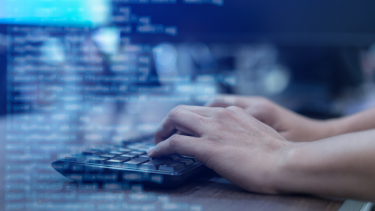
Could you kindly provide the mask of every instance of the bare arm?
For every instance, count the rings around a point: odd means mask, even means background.
[[[333,120],[333,123],[337,123],[336,130],[335,132],[338,134],[342,134],[355,132],[373,129],[375,129],[375,108],[373,108],[350,116],[341,118],[336,120]]]
[[[326,195],[375,201],[375,130],[371,130],[338,136],[314,142],[298,143],[291,147],[286,156],[281,163],[276,181],[279,191],[289,193],[307,193],[319,195]]]
[[[276,104],[262,97],[243,97],[232,95],[223,95],[218,97],[213,101],[207,105],[211,107],[217,107],[238,106],[245,109],[246,113],[251,115],[266,124],[272,127],[287,139],[291,141],[301,142],[318,140],[342,134],[366,130],[373,129],[375,128],[375,109],[368,110],[348,117],[341,118],[322,121],[308,118],[295,113]]]
[[[241,108],[232,106],[227,108],[214,108],[187,106],[179,106],[170,113],[164,120],[159,130],[155,135],[156,147],[148,151],[149,156],[156,157],[166,154],[178,153],[194,157],[219,174],[233,183],[248,191],[272,194],[285,193],[302,193],[362,199],[375,201],[375,131],[367,131],[343,135],[313,142],[296,143],[288,141],[271,128],[249,115]]]

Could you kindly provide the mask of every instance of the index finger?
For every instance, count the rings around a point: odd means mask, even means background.
[[[211,107],[222,107],[237,106],[243,108],[243,109],[248,108],[248,107],[258,103],[262,100],[261,99],[260,97],[244,97],[232,95],[221,95],[216,97],[214,97],[216,98],[212,101],[206,104],[206,106]]]
[[[154,147],[148,150],[147,152],[150,157],[159,157],[163,155],[179,154],[189,156],[196,157],[197,149],[201,149],[202,147],[202,141],[199,140],[199,138],[191,137],[178,134],[174,134],[174,135],[170,137],[166,140],[158,144]]]
[[[205,106],[210,107],[222,107],[235,106],[238,97],[233,95],[218,95],[211,101],[205,104]]]
[[[178,131],[193,136],[202,136],[205,126],[202,122],[205,122],[206,118],[193,112],[180,108],[176,108],[171,111],[168,115],[162,122],[158,129],[155,133],[155,143],[157,144],[162,141],[168,138]]]

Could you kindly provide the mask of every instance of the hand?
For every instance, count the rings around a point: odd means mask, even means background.
[[[148,151],[149,156],[156,157],[163,155],[176,153],[194,157],[199,161],[233,183],[249,191],[268,193],[277,193],[275,181],[277,174],[278,167],[283,158],[287,148],[292,142],[287,141],[273,129],[257,120],[249,115],[241,108],[232,106],[227,108],[214,108],[191,106],[178,106],[169,113],[162,123],[159,130],[155,134],[155,141],[157,145]]]
[[[238,106],[245,109],[246,113],[252,116],[262,122],[268,125],[277,131],[288,140],[298,142],[314,141],[333,136],[338,135],[336,125],[334,120],[328,121],[320,121],[307,118],[297,114],[278,105],[264,98],[258,97],[243,97],[227,95],[217,96],[214,101],[207,104],[210,107],[219,107]]]

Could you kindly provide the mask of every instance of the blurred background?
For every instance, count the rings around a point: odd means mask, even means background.
[[[234,94],[246,96],[265,96],[284,106],[309,117],[321,119],[333,118],[354,113],[374,106],[375,32],[375,2],[338,0],[301,2],[296,0],[276,1],[272,0],[234,1],[214,0],[121,0],[69,1],[65,0],[47,1],[38,0],[25,4],[18,0],[9,0],[1,2],[0,25],[0,51],[1,95],[0,114],[7,117],[7,141],[42,140],[51,140],[64,145],[68,142],[81,144],[113,141],[119,142],[125,139],[144,134],[152,134],[164,116],[178,104],[203,105],[219,94]],[[66,138],[63,143],[59,136]]]
[[[119,142],[135,136],[153,133],[164,116],[178,104],[203,105],[219,94],[235,94],[245,96],[265,96],[299,113],[313,118],[324,119],[347,115],[375,106],[375,22],[375,1],[322,0],[303,2],[295,0],[277,1],[273,0],[233,1],[215,0],[95,0],[69,1],[65,0],[47,1],[38,0],[28,3],[18,0],[7,0],[0,3],[0,98],[0,115],[7,119],[7,131],[6,140],[14,144],[27,142],[37,147],[52,143],[60,144],[58,158],[80,149],[81,144],[94,144],[106,142]],[[70,146],[78,143],[76,148]]]
[[[292,0],[280,2],[272,0],[259,1],[225,0],[180,1],[172,0],[160,1],[124,0],[66,1],[62,0],[51,2],[38,1],[22,5],[17,1],[2,1],[0,20],[0,68],[2,76],[0,114],[7,115],[31,110],[13,109],[14,104],[48,104],[67,101],[46,98],[56,95],[58,91],[40,87],[54,82],[39,80],[11,81],[10,76],[45,76],[76,75],[89,77],[100,75],[137,77],[132,83],[120,81],[65,80],[61,85],[85,84],[90,86],[108,84],[123,84],[126,91],[105,92],[109,95],[185,96],[190,99],[171,100],[178,104],[202,104],[216,94],[223,93],[266,96],[300,113],[317,118],[327,118],[353,113],[374,105],[373,93],[375,57],[375,15],[372,10],[375,5],[374,1],[317,1],[303,2]],[[104,110],[117,112],[128,106],[133,114],[138,106],[112,99],[118,105]],[[34,84],[34,92],[26,92],[9,88],[15,85]],[[97,71],[84,71],[84,67],[97,67]],[[28,95],[27,100],[13,98],[19,95]],[[64,95],[73,94],[74,90],[65,91]],[[94,96],[106,93],[91,91]],[[73,69],[79,66],[81,70]]]
[[[4,155],[5,183],[6,192],[4,197],[6,209],[22,209],[26,207],[37,210],[61,202],[68,205],[74,202],[75,195],[57,195],[62,188],[74,192],[61,176],[50,167],[51,161],[82,151],[85,147],[105,143],[119,143],[140,135],[152,134],[164,116],[177,104],[203,105],[219,94],[235,94],[245,96],[264,96],[303,115],[320,119],[334,118],[351,114],[375,106],[375,0],[318,0],[310,1],[282,0],[83,0],[79,1],[63,0],[46,1],[2,0],[0,6],[0,121],[5,134],[1,139],[0,149],[5,151]],[[32,204],[20,204],[24,199]],[[78,197],[78,202],[88,202]]]

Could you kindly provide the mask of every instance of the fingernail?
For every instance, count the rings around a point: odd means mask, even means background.
[[[152,147],[147,150],[147,154],[149,155],[153,152],[155,147]]]
[[[161,124],[157,127],[156,132],[164,131],[163,130],[163,125]]]
[[[149,155],[154,152],[157,151],[161,150],[160,149],[160,146],[156,145],[155,147],[151,147],[151,148],[147,150],[147,154]]]

